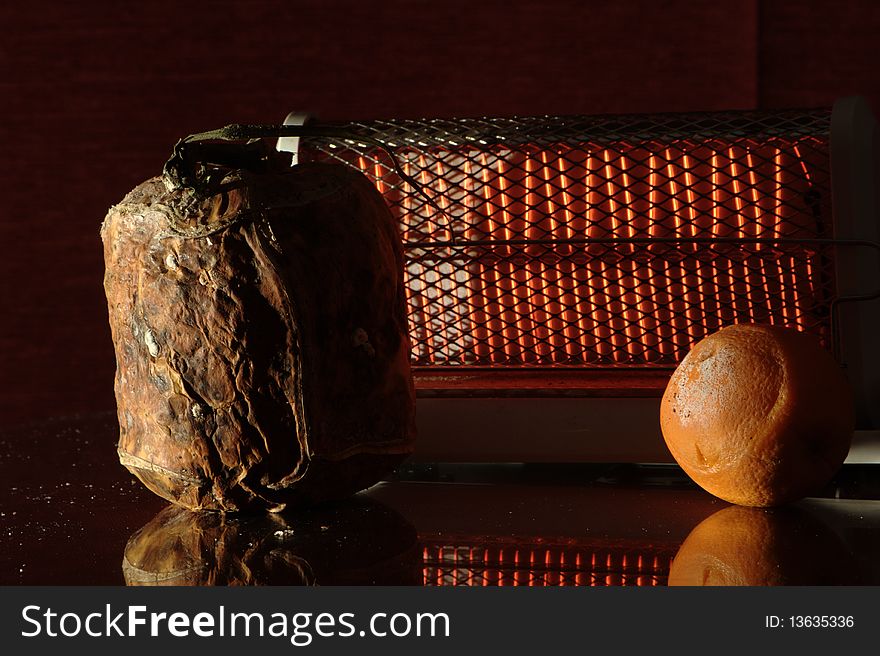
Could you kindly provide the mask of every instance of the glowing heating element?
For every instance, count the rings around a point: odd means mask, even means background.
[[[435,200],[442,214],[398,178],[388,157],[378,149],[347,140],[310,141],[311,159],[340,159],[356,166],[371,178],[401,222],[406,254],[406,287],[415,367],[436,372],[445,367],[457,373],[490,369],[525,375],[552,368],[559,375],[629,369],[654,379],[647,387],[662,388],[666,376],[696,341],[730,323],[755,322],[792,326],[830,341],[830,308],[836,294],[832,248],[813,241],[832,238],[829,159],[829,110],[764,114],[738,113],[626,117],[577,117],[403,121],[348,124],[389,144],[404,168]]]

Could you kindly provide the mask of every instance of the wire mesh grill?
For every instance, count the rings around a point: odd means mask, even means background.
[[[387,153],[355,139],[307,139],[301,157],[340,160],[361,169],[382,193],[401,224],[407,262],[405,271],[414,365],[427,367],[580,368],[673,368],[695,341],[729,323],[754,322],[788,325],[817,335],[830,347],[830,308],[835,296],[833,247],[816,241],[832,238],[829,147],[830,109],[790,112],[739,112],[641,116],[399,120],[346,123],[345,127],[383,142],[395,153],[405,173],[423,185],[442,210],[441,214],[396,174]]]
[[[466,544],[423,543],[423,584],[428,586],[666,586],[674,549],[579,545],[513,544],[508,543],[471,545]]]

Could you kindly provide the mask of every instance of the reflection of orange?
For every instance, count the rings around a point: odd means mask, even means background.
[[[672,376],[661,402],[661,427],[666,443],[676,461],[695,482],[711,493],[730,502],[750,506],[772,506],[799,499],[826,484],[846,458],[854,426],[853,400],[845,379],[833,358],[812,336],[784,328],[743,324],[730,326],[701,340],[689,353]]]
[[[805,510],[796,506],[768,510],[730,506],[712,515],[697,526],[686,539],[672,562],[668,582],[671,586],[764,586],[787,585],[841,585],[858,583],[854,564],[848,551],[833,531]]]

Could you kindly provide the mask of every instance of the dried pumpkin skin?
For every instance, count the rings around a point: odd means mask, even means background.
[[[156,494],[192,510],[280,509],[345,497],[378,481],[413,451],[415,399],[409,364],[409,342],[403,283],[403,257],[396,223],[381,196],[364,176],[342,164],[303,164],[283,172],[255,174],[240,171],[233,189],[196,202],[177,191],[169,192],[158,177],[141,184],[109,211],[101,229],[106,267],[104,283],[117,362],[115,386],[120,431],[119,460]]]

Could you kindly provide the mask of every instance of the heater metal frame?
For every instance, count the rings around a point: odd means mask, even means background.
[[[880,242],[880,130],[867,102],[860,96],[839,99],[834,105],[831,122],[831,164],[833,205],[835,228],[840,238],[866,240],[872,242]],[[859,426],[880,427],[880,343],[876,337],[880,332],[880,300],[867,299],[863,302],[841,304],[837,324],[840,358],[855,392]],[[838,292],[840,296],[867,295],[880,277],[880,259],[876,252],[861,249],[836,258]]]
[[[456,393],[455,385],[434,385],[442,389],[418,389],[417,416],[419,436],[415,458],[424,462],[610,462],[673,463],[659,429],[659,397],[639,396],[638,389],[608,386],[600,390],[554,389],[549,381],[546,389],[536,389],[534,383],[521,389],[509,388],[497,394]],[[878,176],[880,169],[880,132],[865,100],[857,97],[837,100],[831,113],[830,156],[833,219],[837,249],[835,260],[837,299],[832,328],[839,357],[856,392],[859,427],[847,462],[880,462],[880,373],[880,342],[872,337],[880,331],[880,292],[876,289],[880,274],[880,206]],[[292,152],[296,163],[300,141],[279,140],[278,150]],[[420,380],[461,378],[462,374],[445,376],[442,366],[433,374],[419,376]],[[284,124],[301,126],[309,117],[299,113],[290,113]],[[843,248],[845,242],[864,242],[873,248]]]

